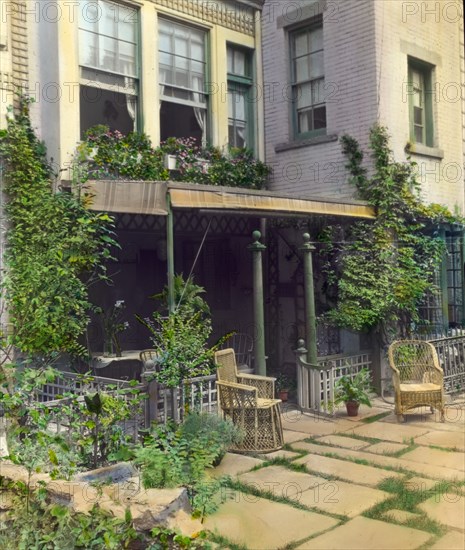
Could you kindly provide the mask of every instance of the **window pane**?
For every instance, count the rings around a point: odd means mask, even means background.
[[[137,61],[136,52],[136,46],[133,44],[123,42],[119,42],[119,65],[118,72],[129,75],[135,76],[137,75],[136,66]]]
[[[227,70],[229,73],[233,73],[233,58],[234,56],[233,49],[229,47],[227,49]]]
[[[117,59],[117,41],[111,38],[101,37],[100,41],[99,62],[99,67],[110,72],[117,72],[116,57]]]
[[[296,101],[298,111],[299,110],[312,105],[312,83],[307,83],[296,87],[295,99]]]
[[[305,111],[298,114],[298,132],[301,133],[308,132],[311,128],[312,130],[311,110],[309,111]]]
[[[296,82],[301,82],[309,79],[310,75],[308,64],[308,56],[299,58],[295,60],[295,72]]]
[[[86,65],[90,66],[95,67],[97,66],[98,44],[98,36],[94,34],[87,32],[83,30],[80,30],[79,35],[80,46],[79,53],[79,63],[82,65]]]
[[[312,103],[315,104],[324,103],[324,79],[319,79],[321,80],[313,81],[312,84]]]
[[[310,55],[310,78],[314,78],[322,76],[324,73],[324,62],[323,51]]]
[[[423,110],[420,108],[414,107],[414,124],[418,125],[422,125],[423,123]]]
[[[307,32],[296,35],[295,38],[294,42],[295,48],[295,56],[298,57],[306,54],[309,53],[308,46],[308,36]]]
[[[314,127],[313,129],[317,130],[318,129],[322,129],[326,128],[326,110],[325,106],[321,106],[323,107],[318,107],[314,109],[313,113]]]
[[[309,42],[310,44],[309,51],[312,52],[323,49],[323,31],[322,27],[314,29],[310,32],[309,37]]]
[[[415,139],[416,142],[419,143],[423,143],[423,128],[421,127],[416,126],[414,129]]]
[[[204,47],[203,43],[199,43],[195,41],[191,42],[191,53],[190,57],[195,60],[199,61],[203,61],[204,59]]]
[[[246,72],[246,59],[245,52],[244,52],[240,50],[236,50],[234,54],[234,74],[245,76]]]

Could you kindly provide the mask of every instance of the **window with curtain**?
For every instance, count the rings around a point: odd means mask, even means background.
[[[80,10],[79,29],[80,98],[81,135],[90,127],[99,124],[108,125],[111,130],[117,130],[125,134],[137,129],[137,121],[139,86],[139,73],[138,58],[139,54],[138,35],[138,22],[139,14],[138,9],[107,0],[95,0],[86,4],[85,9]]]
[[[292,78],[292,100],[295,137],[304,138],[326,133],[326,117],[324,67],[323,34],[323,27],[319,25],[313,25],[290,33],[291,70]]]
[[[200,29],[165,19],[160,18],[158,23],[159,31],[159,75],[160,97],[160,121],[161,139],[165,140],[169,137],[193,137],[201,144],[206,145],[208,124],[207,113],[208,98],[205,88],[206,64],[206,32]]]
[[[252,122],[253,118],[252,103],[250,95],[250,91],[253,83],[252,72],[252,56],[251,52],[242,48],[228,44],[227,51],[228,93],[228,126],[229,146],[241,148],[247,147],[253,149],[253,133]]]

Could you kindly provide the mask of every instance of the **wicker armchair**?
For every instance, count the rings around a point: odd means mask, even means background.
[[[243,431],[244,438],[241,444],[233,449],[242,452],[271,452],[280,449],[283,445],[283,435],[280,411],[281,400],[274,398],[274,378],[252,375],[242,375],[237,373],[234,350],[230,348],[215,353],[215,362],[218,366],[217,375],[218,400],[223,416],[229,419]]]
[[[444,401],[443,372],[439,364],[437,353],[433,345],[424,341],[412,340],[396,341],[391,344],[388,352],[390,365],[393,372],[393,384],[395,392],[395,411],[399,421],[403,421],[403,415],[408,410],[420,406],[430,406],[431,412],[435,409],[440,412],[442,422],[444,422]]]

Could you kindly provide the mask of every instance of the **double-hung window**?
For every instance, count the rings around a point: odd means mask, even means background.
[[[432,95],[432,66],[413,60],[409,60],[408,71],[408,86],[409,108],[410,130],[410,138],[413,143],[417,143],[432,147],[434,146],[434,139]]]
[[[108,125],[111,130],[117,130],[125,134],[137,129],[139,85],[138,21],[139,15],[138,9],[107,0],[95,0],[86,4],[85,9],[80,10],[79,29],[80,98],[80,122],[82,135],[89,127],[99,124]]]
[[[250,91],[253,83],[252,72],[252,57],[250,51],[228,44],[227,51],[228,93],[228,142],[230,147],[245,148],[253,149],[253,132],[252,123],[253,117],[252,104],[250,96]]]
[[[291,67],[292,87],[292,97],[295,137],[304,138],[324,134],[326,130],[326,110],[324,92],[324,62],[323,39],[323,25],[314,25],[290,32]]]
[[[207,112],[208,98],[205,87],[206,69],[206,34],[203,30],[166,19],[159,18],[159,75],[160,97],[160,136],[162,141],[170,137],[194,138],[198,144],[206,145],[208,124]]]

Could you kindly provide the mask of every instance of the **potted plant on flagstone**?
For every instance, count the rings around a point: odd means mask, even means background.
[[[295,387],[295,381],[284,373],[279,373],[276,378],[275,386],[276,390],[277,397],[283,402],[287,402],[288,400],[290,390],[291,392]]]
[[[359,372],[344,375],[336,381],[334,392],[334,405],[338,405],[342,403],[346,403],[347,416],[357,416],[360,404],[363,404],[371,407],[370,393],[372,392],[372,383],[370,371],[366,368],[362,368]]]

